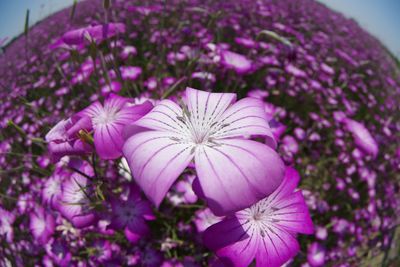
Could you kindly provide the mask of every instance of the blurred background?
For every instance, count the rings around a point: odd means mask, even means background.
[[[400,0],[317,0],[329,7],[346,15],[347,17],[355,19],[362,27],[371,33],[380,40],[390,51],[394,55],[400,59],[400,36],[399,32],[400,22]],[[30,10],[29,19],[30,26],[49,15],[73,4],[74,0],[0,0],[0,45],[2,46],[23,32],[24,28],[27,8]]]

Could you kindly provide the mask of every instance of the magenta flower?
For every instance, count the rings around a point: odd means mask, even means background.
[[[1,204],[0,207],[0,237],[5,236],[8,243],[9,242],[13,242],[14,236],[13,224],[15,220],[15,215],[12,213],[2,208]]]
[[[123,80],[127,80],[134,81],[142,74],[142,70],[140,67],[132,66],[122,66],[124,67],[120,67],[121,75]]]
[[[358,122],[348,118],[345,118],[343,121],[348,131],[352,133],[356,145],[366,153],[370,155],[375,159],[377,155],[379,150],[378,145],[375,140],[371,135],[367,128],[362,124]]]
[[[186,88],[186,99],[187,107],[182,108],[170,100],[163,100],[150,112],[134,124],[150,130],[139,133],[129,138],[124,145],[123,150],[134,178],[146,194],[156,205],[160,203],[173,183],[194,158],[200,186],[211,209],[217,215],[222,215],[248,207],[271,193],[278,187],[282,180],[284,172],[283,162],[275,151],[266,145],[250,140],[243,139],[243,136],[260,135],[273,138],[267,121],[262,102],[254,98],[245,98],[232,105],[236,98],[236,94],[224,93],[210,93],[193,89]]]
[[[35,210],[30,213],[30,230],[36,241],[40,244],[46,244],[54,233],[55,229],[55,222],[53,217],[50,213],[46,212],[45,211],[42,207],[36,207]]]
[[[91,205],[90,195],[93,195],[93,190],[90,186],[90,181],[84,176],[80,174],[75,172],[67,179],[63,182],[62,187],[62,195],[59,199],[57,204],[57,208],[63,216],[67,219],[77,228],[83,228],[93,224],[98,219]],[[83,173],[89,177],[93,177],[94,173],[93,169],[89,164],[82,162],[78,169]]]
[[[67,242],[63,239],[51,239],[46,245],[45,247],[46,253],[57,266],[65,267],[70,266],[70,262],[72,258],[72,254],[71,253],[68,249]]]
[[[60,158],[67,155],[82,155],[88,153],[92,151],[92,147],[79,138],[79,134],[81,130],[87,132],[91,131],[92,127],[90,119],[86,117],[82,117],[78,115],[73,115],[70,119],[61,121],[57,124],[49,131],[45,137],[45,139],[48,143],[48,149],[51,156],[52,161],[55,162],[59,161]]]
[[[325,262],[325,256],[326,252],[324,248],[318,243],[317,242],[313,242],[308,248],[307,259],[309,264],[313,267],[317,267],[324,266]]]
[[[133,105],[129,103],[129,99],[115,95],[111,95],[105,100],[104,105],[97,101],[79,113],[80,115],[89,117],[93,125],[94,133],[94,144],[97,152],[102,159],[114,159],[120,157],[122,154],[122,147],[124,142],[122,134],[125,126],[134,122],[150,111],[153,106],[149,101],[139,105]]]
[[[58,199],[62,194],[61,185],[63,181],[69,174],[69,173],[61,169],[60,170],[56,170],[55,173],[46,180],[43,186],[41,194],[43,203],[50,205],[50,207],[54,207]]]
[[[285,178],[282,183],[275,192],[268,197],[260,201],[249,208],[238,212],[233,216],[227,217],[222,221],[208,228],[204,233],[204,241],[206,246],[215,252],[222,261],[229,266],[247,266],[256,258],[256,266],[267,266],[271,267],[280,266],[288,260],[296,255],[299,249],[299,245],[296,239],[296,234],[299,233],[309,234],[313,233],[313,225],[301,191],[294,191],[300,179],[296,170],[289,167],[286,170]]]
[[[136,187],[132,186],[131,185],[128,199],[124,201],[117,199],[111,199],[112,213],[113,213],[109,227],[116,229],[124,230],[125,235],[130,242],[135,243],[143,236],[147,235],[149,233],[149,229],[146,223],[146,220],[154,220],[155,217],[148,202],[140,198],[140,193]]]
[[[237,74],[245,74],[251,71],[252,69],[252,62],[244,56],[227,50],[223,50],[222,52],[221,50],[221,64],[226,67],[226,68],[235,70]]]
[[[62,37],[63,42],[69,45],[78,45],[85,44],[87,40],[88,42],[92,41],[98,43],[104,40],[112,37],[120,33],[125,33],[125,25],[122,23],[107,23],[109,24],[90,26],[69,31],[65,33]]]
[[[111,93],[117,93],[121,90],[122,86],[119,82],[115,81],[113,81],[109,84],[105,84],[101,89],[101,93],[103,96],[107,96]]]

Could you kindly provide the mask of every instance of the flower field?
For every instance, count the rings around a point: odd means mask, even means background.
[[[30,27],[28,18],[24,33],[2,48],[0,58],[0,266],[186,266],[303,266],[400,266],[400,63],[380,42],[351,20],[312,0],[239,0],[235,1],[209,0],[130,1],[85,0],[54,14]]]

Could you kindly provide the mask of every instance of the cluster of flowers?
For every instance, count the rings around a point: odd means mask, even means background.
[[[294,266],[323,266],[329,262],[342,267],[374,262],[387,263],[394,260],[390,252],[396,241],[393,237],[399,223],[400,117],[400,73],[398,65],[378,41],[364,32],[353,22],[311,0],[253,1],[151,1],[146,5],[137,1],[111,1],[87,0],[47,18],[7,46],[0,58],[1,88],[0,149],[0,265],[25,266],[249,266],[279,266],[288,262]]]

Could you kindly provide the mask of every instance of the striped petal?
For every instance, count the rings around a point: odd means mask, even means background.
[[[191,120],[193,124],[199,128],[205,128],[203,129],[211,128],[213,124],[218,121],[225,111],[236,99],[236,94],[228,93],[211,93],[194,89],[188,87],[186,90],[186,100],[189,111],[191,115]]]
[[[299,191],[285,197],[286,198],[273,205],[276,211],[271,214],[275,224],[288,231],[293,232],[307,234],[312,234],[314,231],[313,222],[312,224],[311,218],[302,193]]]
[[[278,154],[268,146],[251,140],[231,139],[219,141],[217,146],[202,146],[197,148],[195,158],[196,169],[201,187],[211,210],[217,215],[225,215],[248,207],[269,195],[279,186],[282,181],[284,173],[284,165]]]
[[[276,147],[276,142],[271,131],[264,108],[264,104],[261,100],[253,98],[244,98],[234,104],[225,111],[219,121],[221,128],[211,136],[215,138],[227,138],[243,136],[259,135],[269,137]]]
[[[188,165],[193,158],[192,145],[187,143],[183,143],[178,141],[175,134],[165,132],[153,131],[149,131],[139,133],[129,138],[124,145],[123,149],[123,153],[128,162],[131,171],[134,178],[148,197],[158,206],[173,183]]]
[[[271,224],[265,231],[262,236],[258,236],[260,237],[258,249],[256,255],[256,267],[262,267],[266,266],[271,267],[278,267],[282,265],[286,262],[291,258],[295,256],[299,250],[299,245],[296,239],[293,234],[287,232]]]
[[[251,232],[255,230],[249,228],[249,233],[246,232],[246,228],[235,218],[231,217],[211,226],[204,231],[203,240],[205,245],[216,253],[219,258],[226,266],[245,267],[249,266],[255,257],[256,252],[258,245],[258,234]]]
[[[149,129],[166,132],[175,133],[181,135],[188,132],[187,126],[179,119],[183,114],[182,109],[174,102],[170,100],[163,100],[153,108],[150,112],[135,123],[136,126],[144,127]]]

